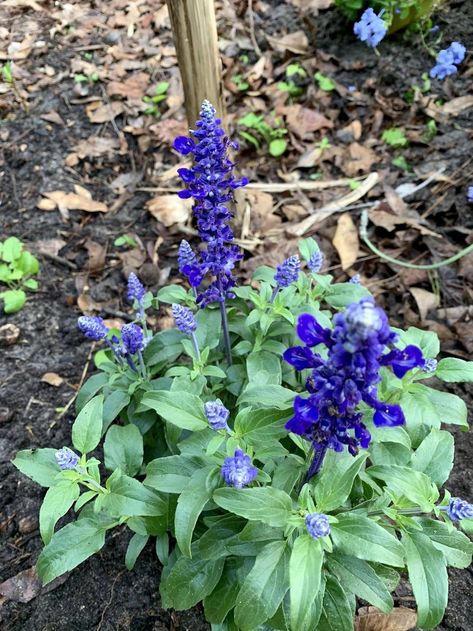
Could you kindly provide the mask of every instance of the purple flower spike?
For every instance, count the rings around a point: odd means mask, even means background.
[[[190,138],[185,136],[180,136],[175,139],[173,143],[173,147],[176,151],[182,155],[187,155],[195,150],[195,145],[194,141]]]
[[[329,535],[331,531],[330,526],[327,515],[320,513],[313,513],[307,515],[305,519],[306,528],[310,536],[314,538],[314,539],[318,539]]]
[[[146,292],[145,288],[138,278],[136,274],[132,272],[128,277],[127,292],[127,297],[130,302],[136,299],[139,303],[144,296]]]
[[[307,262],[307,266],[312,273],[317,273],[321,270],[324,263],[324,257],[323,253],[319,250],[315,251]]]
[[[279,288],[284,288],[297,281],[300,269],[300,260],[298,255],[295,255],[288,258],[279,265],[274,278]]]
[[[188,308],[177,304],[172,304],[172,314],[175,320],[176,327],[182,332],[190,336],[197,328],[197,323],[195,319],[192,311]]]
[[[102,318],[96,316],[92,317],[88,316],[80,316],[77,321],[78,327],[81,331],[86,337],[95,341],[99,341],[103,339],[107,336],[109,329],[105,324]]]
[[[469,519],[473,518],[473,505],[462,499],[457,497],[453,497],[450,499],[449,506],[445,509],[448,515],[452,521],[459,521],[463,519]]]
[[[385,36],[388,29],[387,25],[382,18],[381,14],[377,15],[372,8],[367,8],[362,15],[360,21],[354,24],[354,32],[357,37],[371,47],[376,47]]]
[[[122,341],[127,353],[131,355],[135,354],[139,351],[143,350],[144,346],[144,336],[141,327],[136,324],[132,323],[123,326],[121,330]]]
[[[423,371],[428,373],[436,371],[438,363],[437,360],[432,358],[429,358],[424,360],[424,364],[422,368]]]
[[[229,429],[227,422],[230,414],[229,410],[221,403],[218,399],[217,401],[210,401],[205,403],[204,406],[205,413],[210,426],[214,431],[221,430],[225,430]]]
[[[335,315],[333,329],[324,329],[312,314],[303,314],[298,317],[297,333],[306,346],[295,346],[285,350],[284,359],[298,370],[312,369],[306,381],[307,398],[298,395],[294,401],[294,415],[286,424],[286,429],[310,440],[316,453],[308,474],[308,480],[320,469],[327,448],[339,452],[346,447],[352,455],[356,455],[360,448],[367,448],[371,440],[370,433],[363,423],[363,414],[357,406],[362,402],[374,410],[374,425],[379,426],[396,426],[404,424],[405,418],[400,406],[378,401],[376,384],[380,381],[379,373],[382,366],[388,366],[400,377],[413,368],[425,368],[425,361],[419,348],[411,345],[402,350],[389,348],[399,338],[390,328],[386,314],[369,296],[347,306],[346,310]],[[318,344],[326,346],[326,353],[322,355],[313,350]]]
[[[225,458],[224,462],[221,469],[221,474],[226,484],[234,487],[240,489],[248,485],[254,480],[257,475],[258,471],[252,464],[251,458],[240,449],[238,447],[235,451],[234,456]]]
[[[215,109],[208,101],[204,101],[200,113],[200,119],[196,123],[196,129],[191,132],[195,139],[180,137],[174,141],[174,148],[184,155],[193,153],[194,163],[190,169],[182,168],[177,171],[188,188],[179,193],[180,198],[194,198],[195,202],[193,212],[201,240],[206,244],[206,248],[195,254],[190,247],[181,245],[179,253],[179,265],[181,273],[187,276],[190,285],[197,289],[206,275],[211,276],[211,281],[205,290],[197,293],[197,303],[202,307],[213,302],[223,303],[225,299],[234,297],[231,290],[235,283],[232,273],[236,263],[242,256],[239,248],[233,244],[234,234],[229,224],[233,217],[229,205],[234,199],[233,191],[247,183],[246,178],[238,180],[233,177],[234,163],[228,158],[228,149],[232,148],[232,144],[220,127],[221,121],[217,118]]]
[[[55,458],[58,465],[61,470],[74,470],[79,462],[79,456],[67,447],[63,447],[55,453]]]

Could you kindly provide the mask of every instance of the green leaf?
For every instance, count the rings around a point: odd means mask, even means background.
[[[154,410],[163,418],[167,421],[180,428],[195,431],[206,429],[208,425],[205,415],[202,401],[198,396],[181,391],[156,391],[156,392],[146,392],[141,401],[140,408],[149,408]]]
[[[15,263],[15,267],[21,270],[25,276],[30,275],[37,274],[39,270],[39,264],[37,259],[29,252],[25,250],[21,254],[19,258]]]
[[[211,349],[216,348],[220,342],[221,332],[221,315],[219,309],[207,309],[199,309],[195,315],[195,319],[197,323],[197,328],[195,333],[199,347],[201,350],[207,347]]]
[[[393,600],[383,581],[377,575],[374,569],[365,561],[354,557],[335,553],[328,556],[328,565],[330,570],[334,572],[343,586],[351,592],[387,614],[393,607]]]
[[[108,375],[102,372],[91,376],[84,384],[79,391],[76,401],[75,408],[76,406],[76,413],[79,413],[86,403],[108,382]]]
[[[191,550],[192,538],[195,526],[198,518],[205,506],[211,498],[214,488],[211,484],[207,483],[209,475],[215,467],[211,466],[206,468],[197,470],[188,482],[187,488],[179,497],[175,514],[175,535],[177,543],[182,554],[188,557],[192,557]]]
[[[314,77],[318,83],[321,90],[329,92],[335,90],[335,85],[334,83],[330,78],[323,75],[319,72],[316,72],[314,76]]]
[[[455,424],[468,428],[467,418],[468,414],[466,405],[464,400],[458,396],[447,392],[439,391],[419,383],[410,384],[408,391],[423,409],[424,414],[423,419],[424,423],[428,417],[440,423]]]
[[[20,257],[22,250],[23,246],[20,240],[13,236],[8,238],[3,242],[2,249],[2,259],[7,262],[13,262]]]
[[[272,353],[265,351],[259,351],[248,354],[246,365],[249,383],[254,387],[259,386],[265,386],[268,384],[273,384],[280,385],[282,380],[281,371],[281,362],[279,357]]]
[[[400,341],[406,345],[417,345],[422,351],[425,358],[435,358],[438,354],[440,350],[440,344],[438,336],[435,332],[422,330],[415,327],[409,327],[407,331],[397,330],[400,336]]]
[[[117,418],[120,413],[130,402],[130,395],[126,392],[122,390],[113,390],[110,395],[106,396],[103,407],[103,424],[101,433],[104,434],[112,422]]]
[[[385,130],[382,135],[382,140],[387,144],[394,148],[400,148],[404,147],[408,145],[408,141],[402,128],[390,128],[392,129]]]
[[[105,542],[105,528],[89,518],[84,518],[68,524],[54,534],[50,542],[45,546],[38,559],[36,566],[38,573],[44,584],[49,583],[57,577],[73,569],[102,548]]]
[[[288,564],[290,551],[285,541],[277,541],[266,545],[256,558],[255,563],[245,580],[237,597],[237,602],[234,612],[235,623],[243,631],[252,631],[275,614],[288,589]]]
[[[473,382],[473,361],[467,361],[455,358],[446,358],[439,361],[437,368],[434,375],[445,382]]]
[[[364,464],[368,456],[368,452],[362,453],[355,458],[347,453],[342,454],[329,450],[325,458],[321,471],[314,480],[314,486],[313,490],[318,510],[322,512],[329,512],[342,505],[347,499],[351,491],[355,478]],[[337,480],[337,484],[334,484],[334,480]]]
[[[338,522],[332,525],[331,536],[336,550],[346,555],[352,555],[359,559],[377,562],[400,567],[404,567],[404,551],[400,542],[388,531],[372,519],[358,514],[343,514],[337,516]]]
[[[338,308],[342,308],[354,302],[358,302],[361,298],[372,295],[365,287],[351,283],[338,283],[334,285],[330,285],[327,292],[324,296],[324,300],[333,307]]]
[[[279,157],[286,151],[287,145],[287,141],[280,138],[271,140],[269,144],[269,152],[271,156],[275,157]]]
[[[137,559],[140,554],[144,548],[149,539],[149,535],[142,535],[138,533],[135,533],[130,540],[127,549],[125,559],[125,564],[127,569],[131,571],[133,569]]]
[[[176,329],[170,329],[158,332],[147,346],[144,352],[144,358],[146,366],[154,366],[158,364],[172,364],[182,353],[182,346],[181,341],[185,338],[184,334]]]
[[[38,287],[38,282],[34,279],[30,279],[32,278],[28,279],[23,282],[23,286],[29,289],[36,290]]]
[[[245,389],[237,401],[237,405],[247,404],[259,408],[269,408],[288,409],[292,407],[292,403],[296,395],[293,391],[278,385],[268,385],[263,388],[259,386],[253,386],[249,385]]]
[[[265,409],[255,410],[251,407],[240,410],[235,420],[234,428],[235,428],[236,437],[244,439],[248,444],[255,445],[259,443],[267,443],[271,441],[275,441],[287,435],[287,431],[284,426],[285,422],[289,419],[290,415],[288,411],[282,411],[278,409]]]
[[[53,486],[57,477],[60,472],[57,462],[55,458],[56,449],[46,448],[42,449],[20,450],[16,455],[13,463],[21,472],[42,486],[47,487]]]
[[[473,544],[468,537],[454,527],[443,522],[425,517],[418,517],[414,519],[422,528],[423,533],[430,539],[434,546],[444,554],[447,564],[454,567],[462,569],[468,568],[472,560]]]
[[[110,470],[114,470],[119,467],[122,472],[130,476],[136,475],[141,469],[143,461],[143,438],[138,428],[132,424],[124,426],[113,425],[108,431],[104,443],[104,451],[105,467]]]
[[[252,559],[241,557],[231,557],[226,559],[224,569],[222,575],[218,584],[211,594],[204,599],[204,603],[205,616],[208,621],[214,624],[219,624],[223,623],[228,613],[235,605],[237,597],[241,587],[241,583],[251,569],[252,565]]]
[[[49,488],[45,496],[40,510],[39,517],[40,534],[44,543],[48,545],[53,535],[55,525],[60,518],[65,515],[79,496],[80,492],[79,486],[77,482],[69,480],[62,480],[57,484]]]
[[[337,580],[333,576],[327,575],[325,589],[322,607],[322,611],[319,622],[317,626],[317,631],[353,631],[354,625],[354,618],[349,597]]]
[[[430,433],[421,443],[411,458],[412,467],[416,470],[424,473],[431,478],[434,483],[439,487],[445,483],[449,476],[453,466],[454,450],[454,438],[449,432],[436,429],[432,429]]]
[[[227,514],[211,524],[198,541],[198,553],[199,558],[212,560],[218,558],[226,556],[231,553],[227,549],[227,543],[232,541],[240,532],[245,524],[245,520],[232,514]]]
[[[103,395],[98,395],[91,399],[82,409],[79,413],[72,427],[72,440],[74,447],[83,454],[87,454],[96,448],[100,441],[102,434],[103,412]]]
[[[402,539],[406,552],[409,579],[416,599],[417,607],[417,625],[422,628],[433,629],[442,621],[448,599],[448,578],[443,553],[436,548],[427,536],[417,531],[403,532]]]
[[[100,507],[110,515],[119,518],[123,516],[133,517],[134,516],[158,516],[165,515],[167,511],[167,504],[155,491],[146,487],[140,481],[125,475],[117,475],[118,469],[109,480],[107,484],[110,493],[100,496]]]
[[[367,472],[370,476],[384,481],[388,489],[399,496],[404,496],[412,502],[420,507],[423,512],[430,512],[433,507],[433,500],[438,492],[436,493],[428,476],[409,467],[394,465],[377,465],[368,468]]]
[[[147,475],[144,481],[145,484],[159,491],[170,493],[182,493],[187,487],[190,478],[195,470],[205,466],[206,462],[202,457],[175,455],[173,456],[163,457],[153,460],[147,465],[146,470]]]
[[[316,241],[312,237],[308,237],[310,238],[303,239],[298,242],[298,247],[300,254],[305,261],[309,261],[315,253],[321,251]]]
[[[15,313],[19,311],[24,305],[26,301],[26,294],[23,290],[19,289],[13,290],[7,290],[0,292],[0,298],[3,299],[4,305],[4,312],[7,314]]]
[[[179,558],[167,576],[161,579],[160,590],[163,608],[173,608],[177,610],[186,610],[194,606],[212,592],[219,581],[224,567],[225,559],[220,559],[213,561],[203,560],[196,558],[183,557]]]
[[[304,533],[295,540],[291,555],[289,566],[290,594],[290,612],[291,628],[300,631],[313,631],[313,621],[310,614],[321,583],[322,571],[322,566],[324,558],[324,552],[319,542]]]
[[[283,491],[269,487],[247,489],[219,488],[214,493],[213,498],[217,505],[233,513],[241,516],[253,521],[261,521],[271,526],[285,526],[292,511],[292,499]]]

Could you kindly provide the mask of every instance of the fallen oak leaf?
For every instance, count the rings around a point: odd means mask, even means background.
[[[338,253],[339,254],[343,270],[350,268],[357,260],[359,252],[359,241],[357,229],[350,214],[348,213],[343,213],[338,219],[336,232],[332,242]]]

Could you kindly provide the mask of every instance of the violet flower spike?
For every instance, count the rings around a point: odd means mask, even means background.
[[[333,330],[323,328],[312,314],[303,314],[298,318],[297,331],[299,338],[307,345],[288,348],[284,354],[284,359],[298,371],[312,369],[306,383],[307,397],[297,395],[294,401],[294,416],[285,424],[288,430],[304,437],[312,443],[314,454],[305,481],[314,476],[321,467],[327,448],[340,452],[346,447],[352,455],[356,455],[360,448],[367,448],[371,441],[370,433],[362,421],[363,415],[357,408],[362,401],[374,410],[373,422],[377,426],[395,426],[404,424],[405,420],[401,407],[378,400],[376,384],[380,381],[379,371],[382,366],[389,366],[399,378],[414,368],[424,368],[425,361],[419,348],[411,345],[403,349],[389,349],[397,339],[397,334],[390,329],[387,317],[383,310],[375,305],[373,298],[367,297],[348,305],[345,311],[335,315]],[[312,349],[320,344],[325,346],[328,352],[326,359]]]
[[[200,113],[200,119],[196,123],[196,128],[191,132],[195,139],[184,137],[176,138],[173,145],[176,150],[183,155],[193,154],[194,164],[190,169],[182,168],[177,171],[188,188],[178,193],[181,198],[194,198],[195,202],[193,211],[200,237],[206,248],[194,254],[189,245],[181,244],[179,255],[179,264],[181,271],[188,277],[190,285],[197,290],[197,302],[202,308],[211,303],[216,302],[220,304],[223,331],[228,363],[232,363],[229,333],[226,312],[224,305],[226,298],[233,298],[232,287],[236,284],[231,271],[242,257],[240,250],[234,243],[234,234],[229,224],[234,216],[227,205],[234,201],[233,190],[247,184],[247,178],[236,180],[233,175],[234,163],[228,158],[228,151],[233,145],[225,135],[215,109],[208,101],[204,101]],[[203,291],[198,289],[205,276],[211,276],[211,281]]]
[[[221,468],[221,474],[226,484],[234,487],[240,489],[248,485],[254,480],[258,473],[258,470],[252,465],[251,458],[240,449],[238,447],[235,451],[234,456],[225,458],[224,462]]]
[[[198,341],[195,332],[197,328],[197,324],[193,312],[187,307],[177,304],[173,304],[171,310],[175,321],[176,327],[179,330],[183,333],[191,337],[197,359],[200,359],[200,353]]]
[[[227,422],[230,414],[230,412],[219,399],[215,401],[209,401],[204,404],[204,411],[210,426],[214,431],[223,430],[228,430],[229,427]]]
[[[109,330],[105,324],[102,318],[95,316],[92,317],[88,316],[82,316],[78,318],[77,323],[78,327],[81,331],[86,337],[95,341],[100,341],[106,338]]]
[[[473,504],[471,504],[465,500],[457,497],[452,497],[449,502],[449,506],[442,509],[445,510],[452,521],[459,521],[463,519],[473,519]]]
[[[298,280],[300,269],[300,260],[298,255],[294,255],[284,260],[277,268],[274,277],[276,284],[270,302],[273,303],[280,289],[288,287],[294,282]]]
[[[145,340],[143,332],[140,326],[134,323],[130,323],[123,326],[121,330],[121,335],[124,348],[126,353],[125,358],[130,368],[136,372],[139,372],[132,357],[134,354],[138,355],[142,375],[145,379],[147,375],[143,359],[142,352],[145,346]]]
[[[320,513],[313,513],[307,515],[305,519],[305,524],[308,532],[311,537],[315,539],[318,539],[329,535],[331,531],[330,526],[327,515]]]
[[[58,465],[61,470],[75,470],[77,465],[79,461],[79,456],[73,451],[67,447],[63,447],[55,453],[55,458]]]
[[[307,262],[307,266],[311,273],[317,273],[321,270],[324,263],[324,259],[325,259],[324,255],[321,250],[316,250]]]

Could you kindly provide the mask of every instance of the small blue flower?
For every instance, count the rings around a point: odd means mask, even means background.
[[[354,276],[350,278],[349,283],[355,284],[356,285],[360,285],[361,283],[361,278],[360,274],[355,274]]]
[[[469,186],[468,188],[467,195],[467,200],[469,203],[473,203],[473,186]]]
[[[221,468],[221,474],[226,484],[240,489],[249,484],[254,480],[258,473],[258,471],[252,464],[251,458],[240,449],[238,447],[235,451],[234,456],[225,458],[224,462]]]
[[[130,323],[123,326],[121,332],[122,341],[127,353],[132,355],[143,349],[145,345],[144,342],[144,335],[141,327],[134,323]]]
[[[324,256],[321,250],[316,250],[312,255],[307,263],[309,270],[313,273],[317,273],[321,270],[324,263]]]
[[[364,12],[361,17],[360,21],[354,24],[354,32],[357,37],[371,47],[376,47],[385,36],[387,32],[388,28],[381,16],[382,14],[377,15],[372,8],[368,8]]]
[[[230,414],[229,410],[218,400],[214,401],[209,401],[204,404],[204,408],[207,419],[211,428],[216,431],[221,429],[225,430],[229,429],[227,422]]]
[[[429,358],[425,359],[424,364],[422,368],[423,371],[428,373],[433,372],[436,370],[437,366],[438,363],[436,359]]]
[[[79,456],[73,452],[69,447],[63,447],[55,453],[55,458],[57,463],[61,470],[71,470],[75,469],[79,460]]]
[[[450,52],[453,58],[453,63],[457,65],[463,62],[466,53],[466,49],[461,43],[457,42],[452,42],[447,50]]]
[[[307,515],[305,519],[306,528],[310,536],[314,538],[314,539],[318,539],[329,535],[331,531],[330,526],[327,515],[320,513],[313,513]]]
[[[453,55],[448,49],[440,50],[436,60],[437,62],[435,66],[431,69],[430,74],[430,78],[437,78],[441,80],[445,79],[446,77],[454,74],[457,72],[457,68],[455,64],[454,65]]]
[[[300,260],[298,255],[295,255],[288,258],[278,266],[274,278],[277,284],[278,288],[284,288],[297,281],[300,269]]]
[[[452,497],[446,510],[448,515],[452,521],[458,521],[464,519],[468,519],[473,518],[473,505],[462,499],[457,497]]]
[[[440,29],[439,25],[435,25],[430,29],[430,33],[435,34],[433,33],[437,33]]]
[[[78,318],[77,323],[78,327],[85,336],[95,341],[99,341],[103,339],[107,336],[109,328],[105,324],[102,318],[95,316],[92,317],[88,316],[82,316]]]
[[[135,273],[131,272],[128,278],[127,289],[127,297],[130,302],[136,299],[139,303],[144,296],[146,292],[145,288],[138,278]]]
[[[172,314],[175,320],[176,327],[182,332],[190,336],[197,328],[197,323],[195,319],[192,311],[188,308],[184,306],[177,304],[172,304]]]

